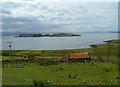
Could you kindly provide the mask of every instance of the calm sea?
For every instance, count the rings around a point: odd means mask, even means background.
[[[1,49],[5,50],[9,50],[8,44],[9,45],[7,42],[10,41],[12,41],[12,50],[53,50],[74,49],[89,48],[89,45],[94,44],[99,44],[104,43],[103,41],[115,39],[118,39],[118,33],[81,33],[82,36],[72,37],[22,37],[6,36],[2,36],[2,47]]]

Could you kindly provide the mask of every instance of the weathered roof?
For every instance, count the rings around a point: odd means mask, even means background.
[[[69,53],[68,55],[69,59],[74,59],[87,58],[91,58],[91,57],[89,53]]]

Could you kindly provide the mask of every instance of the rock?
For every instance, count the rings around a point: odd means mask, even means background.
[[[92,64],[93,64],[93,61],[89,62]]]
[[[2,64],[2,68],[5,68],[4,64],[3,66]]]
[[[83,83],[86,83],[86,81],[83,81]]]
[[[73,80],[74,79],[77,77],[73,76]]]
[[[17,66],[17,68],[24,68],[21,66]]]
[[[116,75],[115,79],[119,79],[118,75],[117,77]]]
[[[74,76],[77,77],[77,75]]]
[[[109,72],[109,69],[105,69],[106,72]]]
[[[69,74],[69,78],[71,78],[71,74]]]
[[[47,84],[50,84],[51,82],[52,81],[47,81]]]
[[[59,69],[61,70],[65,70],[64,69],[60,67]]]

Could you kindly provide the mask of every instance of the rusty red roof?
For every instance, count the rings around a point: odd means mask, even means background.
[[[87,58],[91,58],[91,57],[89,53],[69,53],[68,55],[69,59],[74,59]]]

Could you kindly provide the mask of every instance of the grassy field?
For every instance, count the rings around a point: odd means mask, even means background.
[[[7,50],[3,50],[2,53],[2,60],[11,60],[11,57],[8,55],[12,55],[12,60],[21,59],[28,59],[33,58],[31,59],[38,58],[42,59],[55,60],[64,59],[68,58],[67,55],[69,53],[73,53],[88,52],[91,54],[92,58],[96,58],[100,57],[105,61],[93,61],[93,63],[89,62],[78,62],[70,63],[66,62],[47,65],[41,65],[37,63],[25,63],[21,62],[17,63],[8,63],[3,66],[7,66],[6,67],[2,69],[3,75],[2,73],[3,85],[31,85],[43,83],[47,85],[116,85],[120,84],[118,82],[119,79],[115,79],[118,74],[118,63],[117,65],[118,57],[118,45],[112,43],[110,44],[103,44],[99,46],[101,47],[95,48],[80,49],[66,50],[13,50],[11,51]],[[108,51],[109,53],[109,55],[110,61],[107,61],[108,57]],[[24,67],[18,67],[16,66],[21,66],[24,65]],[[29,57],[23,56],[25,55],[29,55]],[[51,82],[47,84],[48,81],[50,81]],[[109,52],[108,50],[108,45],[109,46]]]
[[[36,64],[31,63],[27,64],[24,68],[3,68],[3,85],[33,85],[34,80],[39,81],[50,81],[52,82],[48,85],[117,85],[118,83],[118,79],[115,79],[116,76],[118,76],[118,66],[115,64],[109,63],[97,62],[92,64],[90,63],[74,63],[70,64],[66,63],[59,63],[58,65],[40,66]],[[74,78],[73,78],[76,74],[77,76]],[[86,83],[82,82],[85,81],[86,81]],[[71,75],[71,77],[68,76]]]
[[[55,59],[53,60],[58,59],[64,59],[68,58],[68,53],[76,53],[85,52],[89,52],[93,58],[97,58],[100,57],[105,60],[107,60],[108,57],[108,51],[109,52],[109,57],[111,62],[112,61],[117,62],[118,60],[118,45],[109,44],[111,45],[106,44],[102,44],[102,45],[99,46],[101,47],[95,48],[79,49],[63,50],[14,50],[10,51],[8,50],[4,50],[3,49],[2,54],[6,54],[4,55],[8,54],[7,55],[8,58],[9,54],[14,56],[15,55],[28,55],[33,56],[34,59],[36,56],[40,56],[42,58],[51,59]],[[3,56],[3,58],[1,59],[5,60],[6,58],[6,56]],[[109,47],[109,51],[108,50],[108,46]]]
[[[29,58],[20,57],[12,56],[12,60],[23,59],[27,59]],[[2,56],[0,57],[4,59],[2,60],[11,60],[11,57],[7,56]]]

